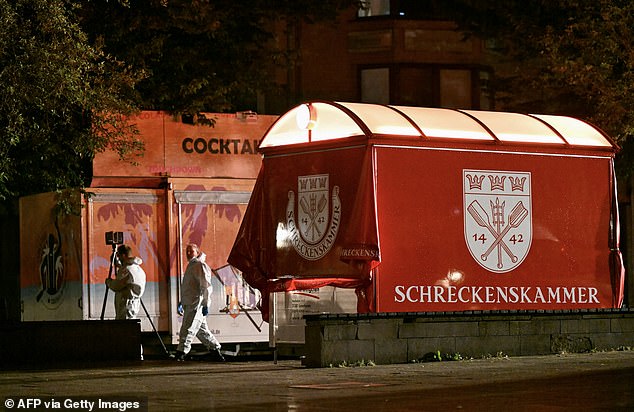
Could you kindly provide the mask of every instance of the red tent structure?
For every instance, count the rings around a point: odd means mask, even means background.
[[[582,120],[561,116],[317,101],[297,106],[279,118],[266,133],[260,146],[264,159],[250,201],[228,261],[243,272],[243,277],[265,297],[271,292],[307,289],[328,285],[356,289],[358,312],[407,312],[493,310],[547,310],[620,307],[623,299],[624,270],[619,249],[619,221],[613,159],[618,147],[604,132]],[[265,300],[263,317],[269,313]]]

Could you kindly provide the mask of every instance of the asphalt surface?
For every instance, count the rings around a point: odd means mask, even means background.
[[[497,357],[485,359],[370,366],[356,366],[309,369],[302,366],[300,360],[247,360],[226,362],[150,360],[122,363],[48,365],[44,367],[0,371],[0,398],[6,410],[64,410],[86,411],[90,410],[209,411],[444,411],[452,410],[501,411],[634,411],[634,351],[621,351],[527,357]],[[105,408],[97,409],[100,400]]]

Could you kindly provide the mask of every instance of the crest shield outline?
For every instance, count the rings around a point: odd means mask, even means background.
[[[528,255],[532,241],[532,228],[531,173],[519,171],[472,170],[464,169],[462,174],[464,206],[464,234],[467,247],[474,260],[482,267],[494,273],[506,273],[518,267]]]
[[[296,252],[305,259],[313,261],[321,258],[327,254],[335,243],[341,219],[341,202],[339,198],[339,187],[335,186],[330,190],[328,173],[318,175],[298,176],[298,189],[297,196],[292,190],[288,192],[288,201],[286,209],[286,227],[289,234],[288,238]],[[295,203],[297,198],[297,210]]]

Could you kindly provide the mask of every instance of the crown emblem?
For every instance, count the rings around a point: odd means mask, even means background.
[[[514,191],[522,191],[524,190],[524,186],[526,179],[526,177],[517,177],[509,176],[509,179],[511,183],[511,190]]]
[[[488,175],[491,185],[491,190],[504,190],[504,182],[506,178],[506,176],[494,175],[496,176],[490,175]]]
[[[299,185],[301,190],[327,190],[328,178],[320,176],[312,177],[300,180]]]
[[[475,175],[467,174],[466,176],[469,182],[470,189],[476,189],[481,190],[482,186],[482,183],[485,177],[484,175]]]

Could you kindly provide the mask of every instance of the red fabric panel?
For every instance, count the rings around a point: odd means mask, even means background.
[[[522,153],[503,153],[490,151],[406,150],[402,148],[377,148],[377,204],[381,245],[381,264],[377,269],[377,310],[381,312],[400,312],[523,309],[527,310],[613,307],[614,297],[621,288],[613,283],[610,267],[611,159],[606,157],[556,156]],[[487,196],[472,195],[467,175],[484,177],[482,192],[496,176],[506,177],[504,190],[490,189]],[[531,188],[521,199],[527,211],[523,214],[513,214],[519,191],[511,191],[509,181],[521,174],[526,178],[524,189]],[[496,230],[496,201],[500,205],[499,225]],[[468,209],[473,203],[479,205],[478,213]],[[505,232],[511,221],[518,226]],[[502,234],[500,243],[492,243],[498,237],[495,232]]]
[[[332,286],[358,289],[360,310],[367,311],[374,306],[372,299],[373,295],[368,289],[371,282],[370,271],[379,261],[371,151],[362,146],[329,152],[327,156],[320,152],[265,158],[240,229],[227,262],[240,270],[248,283],[262,292],[265,301],[269,292]],[[263,307],[263,315],[268,317],[268,309]]]

